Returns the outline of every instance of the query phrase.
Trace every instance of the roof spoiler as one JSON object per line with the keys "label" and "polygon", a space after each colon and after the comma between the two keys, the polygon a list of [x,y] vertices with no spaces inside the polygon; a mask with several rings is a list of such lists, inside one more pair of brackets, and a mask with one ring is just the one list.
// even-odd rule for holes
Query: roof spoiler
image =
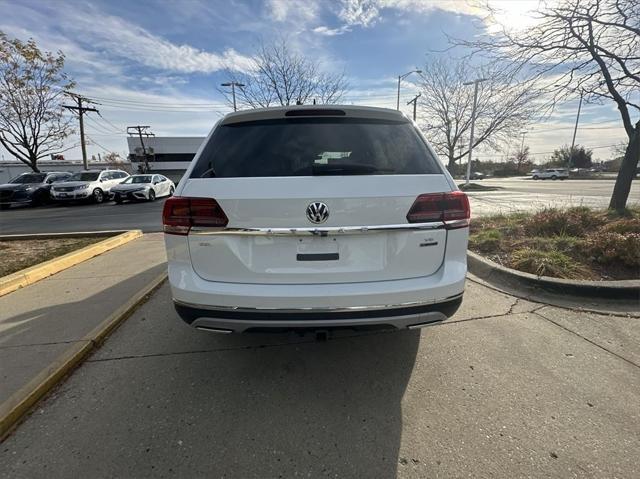
{"label": "roof spoiler", "polygon": [[297,109],[293,110],[289,110],[284,114],[288,117],[313,116],[346,116],[346,112],[344,110],[334,109]]}

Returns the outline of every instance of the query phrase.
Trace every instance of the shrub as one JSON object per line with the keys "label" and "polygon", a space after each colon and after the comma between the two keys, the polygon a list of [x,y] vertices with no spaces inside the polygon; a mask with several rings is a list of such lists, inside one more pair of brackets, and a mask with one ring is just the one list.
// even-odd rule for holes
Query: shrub
{"label": "shrub", "polygon": [[550,208],[544,209],[534,214],[524,221],[524,229],[527,234],[535,236],[559,236],[563,235],[574,236],[580,236],[592,230],[601,226],[604,222],[602,217],[586,207],[574,207],[564,210]]}
{"label": "shrub", "polygon": [[469,242],[473,249],[475,249],[481,252],[495,252],[499,247],[502,235],[497,229],[486,229],[478,232],[470,237]]}
{"label": "shrub", "polygon": [[637,268],[640,272],[640,233],[635,233],[599,232],[588,236],[584,242],[586,254],[592,257],[599,263],[604,264],[620,263],[631,268]]}
{"label": "shrub", "polygon": [[511,256],[510,266],[518,270],[534,274],[540,276],[548,276],[567,279],[576,279],[590,277],[588,269],[565,254],[557,251],[542,251],[531,248],[523,248],[514,251]]}
{"label": "shrub", "polygon": [[640,218],[634,218],[632,219],[624,219],[612,222],[603,226],[600,231],[606,232],[624,234],[631,233],[640,234]]}

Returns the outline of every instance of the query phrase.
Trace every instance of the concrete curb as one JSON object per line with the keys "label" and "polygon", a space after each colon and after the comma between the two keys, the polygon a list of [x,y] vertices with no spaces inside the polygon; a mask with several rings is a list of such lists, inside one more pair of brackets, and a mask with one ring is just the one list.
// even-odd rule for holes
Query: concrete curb
{"label": "concrete curb", "polygon": [[155,278],[146,286],[135,294],[125,303],[83,338],[75,342],[46,368],[4,402],[0,406],[0,442],[4,440],[22,418],[34,405],[87,357],[91,352],[102,344],[108,335],[133,313],[167,278],[167,273],[163,272]]}
{"label": "concrete curb", "polygon": [[507,268],[468,250],[467,257],[469,271],[476,276],[489,282],[496,282],[505,284],[509,286],[522,288],[528,291],[537,291],[542,290],[556,294],[596,298],[627,300],[639,301],[640,297],[640,281],[636,280],[612,281],[586,281],[568,280],[535,275]]}
{"label": "concrete curb", "polygon": [[[0,278],[0,297],[23,287],[27,286],[70,267],[87,260],[142,236],[142,230],[131,230],[106,239],[94,244],[41,263]],[[21,235],[21,239],[44,239],[43,235]],[[73,236],[65,235],[60,235],[52,236],[60,238]],[[100,232],[104,235],[107,232]],[[79,233],[71,233],[76,235]]]}
{"label": "concrete curb", "polygon": [[102,231],[97,231],[54,233],[15,234],[0,235],[0,241],[5,241],[37,239],[47,239],[70,238],[97,237],[110,237],[124,233],[130,230],[100,230]]}

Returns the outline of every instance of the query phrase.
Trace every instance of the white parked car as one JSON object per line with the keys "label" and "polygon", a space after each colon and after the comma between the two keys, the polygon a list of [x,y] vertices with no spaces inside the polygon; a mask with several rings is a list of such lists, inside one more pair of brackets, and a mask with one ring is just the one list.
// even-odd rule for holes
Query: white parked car
{"label": "white parked car", "polygon": [[532,170],[532,177],[534,180],[543,179],[549,179],[556,180],[558,179],[563,180],[569,178],[569,173],[567,169],[563,168],[550,168],[552,169],[538,170]]}
{"label": "white parked car", "polygon": [[102,203],[104,200],[109,198],[111,188],[119,183],[130,175],[122,170],[86,170],[72,174],[66,181],[54,184],[50,190],[51,198],[56,201],[65,201],[92,200],[97,203]]}
{"label": "white parked car", "polygon": [[229,114],[216,125],[193,160],[175,194],[164,203],[163,218],[170,284],[177,313],[196,329],[225,333],[271,329],[310,328],[317,330],[339,327],[417,328],[443,321],[459,308],[464,290],[470,204],[412,122],[395,110],[350,106],[299,106],[250,110]]}
{"label": "white parked car", "polygon": [[156,174],[136,174],[129,177],[121,183],[111,188],[111,193],[116,203],[121,203],[126,200],[141,200],[154,201],[157,197],[172,196],[175,190],[175,184],[170,180],[162,175]]}

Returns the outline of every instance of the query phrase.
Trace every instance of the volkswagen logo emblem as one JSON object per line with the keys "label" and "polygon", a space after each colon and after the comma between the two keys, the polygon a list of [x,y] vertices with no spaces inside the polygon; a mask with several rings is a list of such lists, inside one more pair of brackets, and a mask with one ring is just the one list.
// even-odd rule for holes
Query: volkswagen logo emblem
{"label": "volkswagen logo emblem", "polygon": [[329,211],[328,207],[325,203],[321,202],[313,202],[308,205],[306,209],[306,215],[310,222],[318,224],[323,223],[328,219],[329,215]]}

